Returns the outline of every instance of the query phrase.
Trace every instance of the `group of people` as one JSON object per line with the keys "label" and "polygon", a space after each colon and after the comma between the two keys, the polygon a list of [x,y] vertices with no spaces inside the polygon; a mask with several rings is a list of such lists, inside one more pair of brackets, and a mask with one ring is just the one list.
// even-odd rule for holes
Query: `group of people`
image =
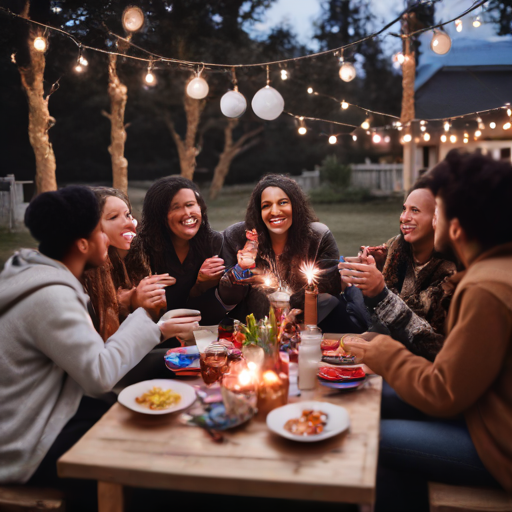
{"label": "group of people", "polygon": [[[129,197],[114,188],[72,186],[37,196],[28,206],[24,222],[39,245],[39,250],[20,249],[7,263],[0,277],[0,398],[4,407],[0,425],[0,482],[59,485],[54,462],[111,406],[111,388],[157,346],[173,346],[202,324],[218,324],[226,315],[244,322],[247,313],[261,318],[269,312],[268,292],[257,276],[271,271],[280,286],[291,292],[291,307],[303,309],[306,277],[301,269],[306,261],[318,267],[318,321],[324,332],[360,332],[365,339],[346,347],[384,379],[377,510],[428,510],[427,480],[466,484],[500,485],[512,493],[512,368],[512,173],[510,164],[452,151],[442,163],[419,179],[407,196],[400,219],[400,234],[379,247],[362,246],[359,255],[342,259],[331,231],[317,218],[305,194],[293,179],[280,175],[265,175],[253,190],[244,220],[219,233],[209,226],[206,203],[194,183],[177,175],[156,180],[145,196],[140,224],[133,218]],[[257,233],[257,255],[249,269],[242,256],[249,232]],[[166,311],[185,307],[201,313],[156,323]]]}

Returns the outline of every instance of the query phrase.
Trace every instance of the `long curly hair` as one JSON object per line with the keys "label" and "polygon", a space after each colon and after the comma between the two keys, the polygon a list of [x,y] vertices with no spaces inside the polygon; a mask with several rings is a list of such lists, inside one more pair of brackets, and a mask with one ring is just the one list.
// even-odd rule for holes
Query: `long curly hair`
{"label": "long curly hair", "polygon": [[172,232],[168,224],[167,218],[170,206],[175,195],[182,189],[189,189],[193,191],[201,211],[202,219],[200,227],[197,233],[190,241],[190,250],[194,257],[204,259],[212,256],[212,231],[208,221],[207,206],[196,185],[191,181],[180,176],[168,176],[154,182],[147,192],[143,204],[142,217],[138,233],[125,260],[129,274],[135,280],[135,284],[146,275],[145,268],[148,264],[154,273],[167,272],[170,266],[169,255],[175,251],[171,236]]}
{"label": "long curly hair", "polygon": [[[100,267],[88,270],[83,274],[84,286],[90,297],[97,319],[97,329],[104,340],[108,339],[119,327],[119,308],[117,300],[117,288],[131,289],[132,285],[123,261],[115,247],[109,246],[108,252],[109,256],[105,264]],[[127,195],[117,189],[106,187],[90,187],[97,199],[102,214],[108,197],[117,197],[124,201],[131,214],[131,204]]]}
{"label": "long curly hair", "polygon": [[289,230],[285,248],[279,260],[279,267],[281,278],[293,288],[294,280],[292,271],[295,266],[294,262],[308,261],[311,242],[316,236],[310,225],[318,219],[306,195],[296,181],[284,175],[270,174],[263,177],[253,190],[247,209],[245,222],[248,229],[254,229],[258,232],[259,250],[259,263],[275,268],[276,264],[276,257],[272,245],[270,235],[261,215],[261,197],[264,190],[269,187],[277,187],[284,191],[290,200],[292,208],[292,224]]}

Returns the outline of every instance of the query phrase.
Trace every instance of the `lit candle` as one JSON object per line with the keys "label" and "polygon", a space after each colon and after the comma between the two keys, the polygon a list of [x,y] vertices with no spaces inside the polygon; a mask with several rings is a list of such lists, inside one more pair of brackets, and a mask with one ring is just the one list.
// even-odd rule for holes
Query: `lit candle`
{"label": "lit candle", "polygon": [[315,283],[315,279],[317,271],[313,265],[304,265],[302,270],[306,276],[307,280],[307,284],[305,294],[304,319],[304,325],[317,325],[317,307],[318,289]]}
{"label": "lit candle", "polygon": [[264,420],[270,411],[288,403],[288,393],[289,381],[286,375],[282,373],[278,374],[271,370],[266,370],[263,374],[259,384],[258,393],[258,400],[257,404],[258,412],[258,418]]}

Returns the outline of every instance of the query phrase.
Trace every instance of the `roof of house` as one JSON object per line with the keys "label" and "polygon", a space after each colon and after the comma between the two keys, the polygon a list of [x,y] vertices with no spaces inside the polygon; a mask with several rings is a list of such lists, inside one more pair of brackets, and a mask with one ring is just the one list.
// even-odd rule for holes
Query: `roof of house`
{"label": "roof of house", "polygon": [[429,55],[425,63],[418,67],[415,86],[416,117],[428,119],[444,118],[501,107],[512,102],[512,39],[492,41],[465,39],[455,39],[449,53],[443,56]]}

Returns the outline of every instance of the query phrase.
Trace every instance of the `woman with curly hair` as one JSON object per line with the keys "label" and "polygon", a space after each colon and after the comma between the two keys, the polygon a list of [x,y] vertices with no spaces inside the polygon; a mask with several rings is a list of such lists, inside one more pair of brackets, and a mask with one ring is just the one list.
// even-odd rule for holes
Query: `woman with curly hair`
{"label": "woman with curly hair", "polygon": [[222,235],[211,229],[208,220],[206,203],[193,182],[180,176],[171,176],[159,179],[148,190],[144,201],[140,228],[126,259],[126,266],[133,284],[137,285],[143,281],[149,268],[152,273],[160,274],[167,273],[175,280],[175,284],[165,288],[166,310],[188,307],[201,311],[202,323],[206,325],[218,323],[227,312],[215,295],[216,288],[225,267],[222,259],[218,257],[222,247]]}
{"label": "woman with curly hair", "polygon": [[246,242],[246,230],[256,230],[258,238],[258,253],[255,263],[258,270],[269,270],[275,274],[281,286],[291,291],[291,307],[304,309],[304,291],[308,281],[301,269],[304,263],[313,263],[319,270],[318,282],[319,294],[318,318],[320,327],[327,328],[327,318],[334,316],[339,330],[334,332],[359,332],[359,328],[352,323],[338,298],[341,292],[341,284],[337,274],[337,263],[339,259],[339,252],[334,238],[328,227],[318,221],[306,195],[295,181],[285,176],[272,174],[262,178],[253,190],[248,206],[245,221],[229,227],[224,233],[224,257],[227,268],[232,267],[222,278],[219,288],[219,295],[225,305],[233,309],[230,315],[244,322],[246,314],[253,313],[257,319],[269,314],[269,302],[262,288],[236,279],[236,273],[245,270],[241,250]]}
{"label": "woman with curly hair", "polygon": [[372,314],[372,330],[385,333],[402,342],[415,354],[433,360],[442,347],[444,340],[444,326],[453,291],[447,279],[456,272],[456,265],[434,252],[434,231],[433,222],[435,210],[435,199],[428,187],[428,176],[418,180],[409,192],[400,217],[400,228],[401,234],[391,239],[383,246],[372,248],[364,248],[359,258],[347,258],[348,263],[339,263],[343,282],[358,287],[363,293],[366,303]]}
{"label": "woman with curly hair", "polygon": [[[90,297],[93,310],[91,316],[98,331],[104,340],[108,339],[119,327],[120,323],[132,312],[139,307],[143,307],[154,316],[155,310],[165,305],[164,292],[161,285],[172,285],[175,280],[167,275],[154,276],[144,280],[135,288],[125,266],[124,260],[129,251],[133,239],[136,235],[136,222],[131,213],[132,209],[128,197],[121,190],[105,187],[93,187],[100,209],[100,221],[102,229],[109,239],[108,259],[103,266],[88,270],[83,274],[84,286]],[[145,266],[140,269],[148,277],[151,272],[149,266]]]}

